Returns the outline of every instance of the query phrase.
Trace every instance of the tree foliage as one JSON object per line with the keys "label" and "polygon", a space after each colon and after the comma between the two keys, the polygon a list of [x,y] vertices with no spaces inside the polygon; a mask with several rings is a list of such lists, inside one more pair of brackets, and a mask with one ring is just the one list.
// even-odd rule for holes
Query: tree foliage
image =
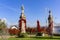
{"label": "tree foliage", "polygon": [[0,30],[1,30],[7,27],[6,23],[5,22],[0,20]]}

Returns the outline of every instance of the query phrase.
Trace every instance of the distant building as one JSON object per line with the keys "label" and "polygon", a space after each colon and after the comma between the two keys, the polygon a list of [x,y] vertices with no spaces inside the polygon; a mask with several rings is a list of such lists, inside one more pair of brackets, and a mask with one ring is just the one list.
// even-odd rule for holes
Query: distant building
{"label": "distant building", "polygon": [[8,30],[9,34],[14,35],[18,35],[20,31],[16,25],[12,25]]}
{"label": "distant building", "polygon": [[60,36],[60,26],[54,26],[53,34],[59,34]]}
{"label": "distant building", "polygon": [[13,25],[9,28],[12,29],[17,29],[19,28],[15,25]]}

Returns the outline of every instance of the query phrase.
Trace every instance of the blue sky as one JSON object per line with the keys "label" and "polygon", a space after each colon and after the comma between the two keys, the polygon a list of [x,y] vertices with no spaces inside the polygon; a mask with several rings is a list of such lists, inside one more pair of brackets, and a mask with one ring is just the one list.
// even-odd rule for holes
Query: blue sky
{"label": "blue sky", "polygon": [[60,0],[0,0],[0,18],[6,18],[8,24],[17,24],[19,19],[19,17],[21,13],[21,6],[23,3],[25,10],[25,12],[27,23],[28,26],[36,26],[36,21],[39,20],[41,25],[42,26],[46,25],[46,23],[49,13],[48,14],[49,8],[52,12],[52,14],[54,19],[54,23],[60,23]]}

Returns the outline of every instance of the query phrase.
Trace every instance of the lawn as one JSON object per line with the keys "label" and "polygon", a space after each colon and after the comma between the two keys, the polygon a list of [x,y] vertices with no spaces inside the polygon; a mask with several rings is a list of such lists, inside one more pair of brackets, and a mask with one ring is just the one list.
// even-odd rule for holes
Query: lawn
{"label": "lawn", "polygon": [[25,38],[8,38],[8,40],[60,40],[60,36],[56,37],[52,37],[54,38],[46,37],[37,37]]}

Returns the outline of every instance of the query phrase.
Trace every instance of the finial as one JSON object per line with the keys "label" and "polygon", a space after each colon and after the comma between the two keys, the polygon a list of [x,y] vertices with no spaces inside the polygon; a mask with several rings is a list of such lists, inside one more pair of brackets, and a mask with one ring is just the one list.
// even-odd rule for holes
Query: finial
{"label": "finial", "polygon": [[49,10],[49,13],[51,13],[51,10]]}
{"label": "finial", "polygon": [[49,10],[49,15],[51,15],[51,10]]}
{"label": "finial", "polygon": [[24,10],[24,5],[22,3],[21,10]]}

